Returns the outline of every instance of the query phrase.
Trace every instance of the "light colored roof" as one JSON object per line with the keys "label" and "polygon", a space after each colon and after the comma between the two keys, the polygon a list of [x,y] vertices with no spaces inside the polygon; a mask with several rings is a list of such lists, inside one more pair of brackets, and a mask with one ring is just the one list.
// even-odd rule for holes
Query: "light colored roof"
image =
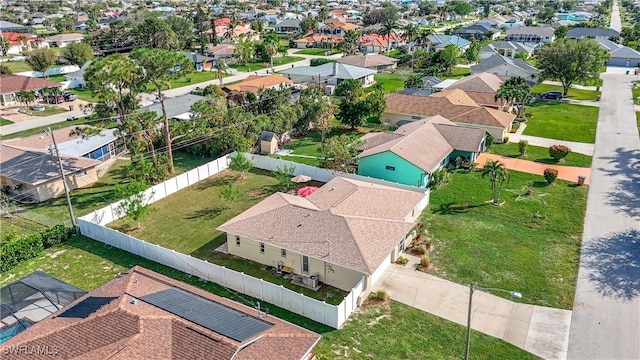
{"label": "light colored roof", "polygon": [[551,27],[526,26],[522,26],[507,30],[507,36],[511,35],[532,34],[538,35],[542,37],[554,37],[555,30]]}
{"label": "light colored roof", "polygon": [[[198,95],[192,94],[186,94],[173,98],[166,98],[164,102],[167,113],[167,117],[170,118],[178,117],[187,113],[189,113],[191,108],[194,103],[204,98],[204,97]],[[138,109],[137,112],[152,111],[156,113],[159,117],[163,115],[162,108],[160,103],[156,103]]]}
{"label": "light colored roof", "polygon": [[427,97],[393,93],[387,96],[386,101],[388,108],[385,112],[410,115],[431,116],[440,115],[456,123],[463,123],[477,125],[507,128],[511,123],[516,115],[501,111],[480,106],[467,95],[463,90],[456,89],[439,92]]}
{"label": "light colored roof", "polygon": [[612,50],[611,53],[611,57],[614,58],[623,58],[636,59],[640,59],[640,52],[637,51],[632,49],[626,46],[624,46],[617,49]]}
{"label": "light colored roof", "polygon": [[49,42],[68,41],[78,41],[84,39],[84,34],[76,33],[70,33],[68,34],[60,34],[52,36],[45,38],[45,40]]}
{"label": "light colored roof", "polygon": [[[27,184],[36,185],[60,178],[59,167],[56,156],[51,155],[48,151],[38,149],[0,143],[0,174],[4,177]],[[72,173],[98,165],[100,162],[96,160],[80,157],[61,155],[64,170],[66,174]]]}
{"label": "light colored roof", "polygon": [[210,46],[209,48],[209,52],[212,56],[219,55],[233,55],[235,50],[235,46],[230,44],[222,44],[220,45],[214,46]]}
{"label": "light colored roof", "polygon": [[227,84],[226,88],[234,91],[251,91],[257,93],[262,89],[264,89],[283,84],[291,84],[294,82],[279,74],[274,74],[266,76],[261,76],[251,75],[249,76],[239,83],[228,85]]}
{"label": "light colored roof", "polygon": [[473,92],[496,93],[500,87],[504,82],[497,76],[493,74],[485,72],[481,72],[470,76],[464,77],[448,87],[446,89],[459,89],[463,90],[467,92]]}
{"label": "light colored roof", "polygon": [[98,135],[91,136],[85,139],[81,138],[68,141],[58,144],[58,148],[61,154],[64,154],[74,156],[82,156],[102,147],[116,140],[117,136],[115,135],[118,130],[116,129],[108,129],[103,131]]}
{"label": "light colored roof", "polygon": [[539,70],[530,64],[523,60],[518,58],[513,59],[497,54],[483,60],[479,63],[475,65],[471,66],[472,73],[483,72],[487,72],[496,67],[502,65],[508,64],[515,67],[519,68],[524,71],[531,74],[535,74],[539,73]]}
{"label": "light colored roof", "polygon": [[413,223],[404,220],[423,198],[425,194],[340,177],[336,177],[306,198],[280,193],[275,194],[220,226],[218,230],[241,236],[320,259],[327,262],[370,274],[385,260],[393,249],[412,227]]}
{"label": "light colored roof", "polygon": [[393,58],[378,54],[373,55],[352,55],[344,57],[337,59],[337,62],[340,63],[367,68],[372,67],[382,66],[386,66],[391,65],[399,61]]}
{"label": "light colored roof", "polygon": [[[326,63],[321,65],[313,67],[309,66],[300,66],[286,69],[280,72],[281,74],[288,75],[307,76],[307,77],[320,75],[322,77],[335,77],[339,79],[359,79],[366,76],[371,75],[376,73],[377,71],[361,67],[338,63]],[[334,66],[337,66],[337,74],[334,73]]]}

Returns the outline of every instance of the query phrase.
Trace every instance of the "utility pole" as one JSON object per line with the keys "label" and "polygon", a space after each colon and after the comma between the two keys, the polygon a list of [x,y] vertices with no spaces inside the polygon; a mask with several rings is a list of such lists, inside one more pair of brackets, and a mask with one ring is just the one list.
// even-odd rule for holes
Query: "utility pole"
{"label": "utility pole", "polygon": [[69,190],[64,173],[64,170],[53,131],[49,127],[47,132],[47,134],[51,136],[53,142],[55,153],[59,167],[59,169],[62,179],[64,189],[67,201],[69,213],[72,225],[76,230],[77,234],[77,226],[75,218],[73,211],[70,197]]}

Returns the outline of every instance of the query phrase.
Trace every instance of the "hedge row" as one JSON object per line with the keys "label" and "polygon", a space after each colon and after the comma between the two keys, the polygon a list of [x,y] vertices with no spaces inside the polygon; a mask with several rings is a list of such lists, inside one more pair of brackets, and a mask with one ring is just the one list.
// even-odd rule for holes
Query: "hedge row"
{"label": "hedge row", "polygon": [[21,262],[38,256],[43,250],[63,243],[67,241],[73,236],[74,232],[73,228],[68,228],[63,225],[57,225],[49,228],[42,231],[38,234],[24,236],[8,243],[0,246],[0,271],[4,272],[9,270]]}

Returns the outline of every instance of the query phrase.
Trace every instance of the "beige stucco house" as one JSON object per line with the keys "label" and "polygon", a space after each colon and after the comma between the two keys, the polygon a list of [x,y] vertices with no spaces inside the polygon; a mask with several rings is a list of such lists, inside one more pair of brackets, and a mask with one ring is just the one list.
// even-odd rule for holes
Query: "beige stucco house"
{"label": "beige stucco house", "polygon": [[407,237],[422,209],[428,201],[428,193],[406,190],[337,176],[307,198],[283,193],[276,193],[268,198],[220,226],[218,230],[227,232],[228,253],[266,265],[290,267],[296,275],[315,276],[320,282],[349,292],[364,276],[366,289],[370,289],[404,248]]}
{"label": "beige stucco house", "polygon": [[[3,143],[0,147],[0,180],[3,187],[9,187],[12,194],[24,201],[30,201],[41,202],[64,194],[64,187],[56,157],[45,150],[11,145]],[[99,160],[76,156],[60,155],[68,185],[71,190],[91,185],[98,180],[97,167]]]}

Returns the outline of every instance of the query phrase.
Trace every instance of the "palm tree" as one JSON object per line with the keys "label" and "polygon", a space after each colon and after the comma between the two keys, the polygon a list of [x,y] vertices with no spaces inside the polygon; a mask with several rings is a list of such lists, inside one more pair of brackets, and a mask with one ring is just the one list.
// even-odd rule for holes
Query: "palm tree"
{"label": "palm tree", "polygon": [[429,50],[430,45],[429,36],[433,35],[434,33],[433,29],[429,28],[423,28],[425,29],[420,29],[417,35],[416,40],[417,43],[424,48],[426,47],[426,48],[427,53],[430,49]]}
{"label": "palm tree", "polygon": [[394,18],[390,17],[382,26],[381,30],[381,34],[387,36],[387,42],[388,40],[387,49],[387,56],[389,56],[391,48],[391,40],[390,38],[398,27],[397,20]]}
{"label": "palm tree", "polygon": [[[416,27],[412,24],[407,24],[403,29],[405,39],[408,43],[413,44],[413,41],[416,40],[418,33],[418,28]],[[411,52],[413,52],[412,48],[414,47],[411,44],[410,47]]]}
{"label": "palm tree", "polygon": [[220,85],[222,88],[223,84],[223,80],[224,76],[228,74],[228,67],[224,60],[222,59],[218,59],[215,63],[215,68],[217,72],[218,80],[220,81]]}
{"label": "palm tree", "polygon": [[498,161],[488,161],[484,166],[481,171],[482,177],[489,175],[491,186],[493,193],[493,203],[498,205],[500,196],[504,183],[509,183],[511,177],[509,171],[505,168],[504,164]]}
{"label": "palm tree", "polygon": [[521,118],[524,116],[525,108],[527,102],[531,100],[532,96],[530,90],[531,90],[529,86],[524,78],[520,76],[515,76],[506,80],[504,84],[502,85],[511,89],[512,99],[516,104],[520,104],[520,109],[517,115]]}
{"label": "palm tree", "polygon": [[265,48],[266,52],[270,59],[270,63],[271,71],[272,75],[274,73],[273,58],[278,52],[278,45],[270,42],[265,45]]}
{"label": "palm tree", "polygon": [[508,103],[513,99],[513,89],[510,87],[503,84],[499,88],[494,97],[494,100],[500,100],[500,110],[503,111],[504,109],[504,105]]}
{"label": "palm tree", "polygon": [[2,56],[6,56],[9,49],[10,49],[11,45],[11,41],[3,36],[0,36],[0,55]]}

